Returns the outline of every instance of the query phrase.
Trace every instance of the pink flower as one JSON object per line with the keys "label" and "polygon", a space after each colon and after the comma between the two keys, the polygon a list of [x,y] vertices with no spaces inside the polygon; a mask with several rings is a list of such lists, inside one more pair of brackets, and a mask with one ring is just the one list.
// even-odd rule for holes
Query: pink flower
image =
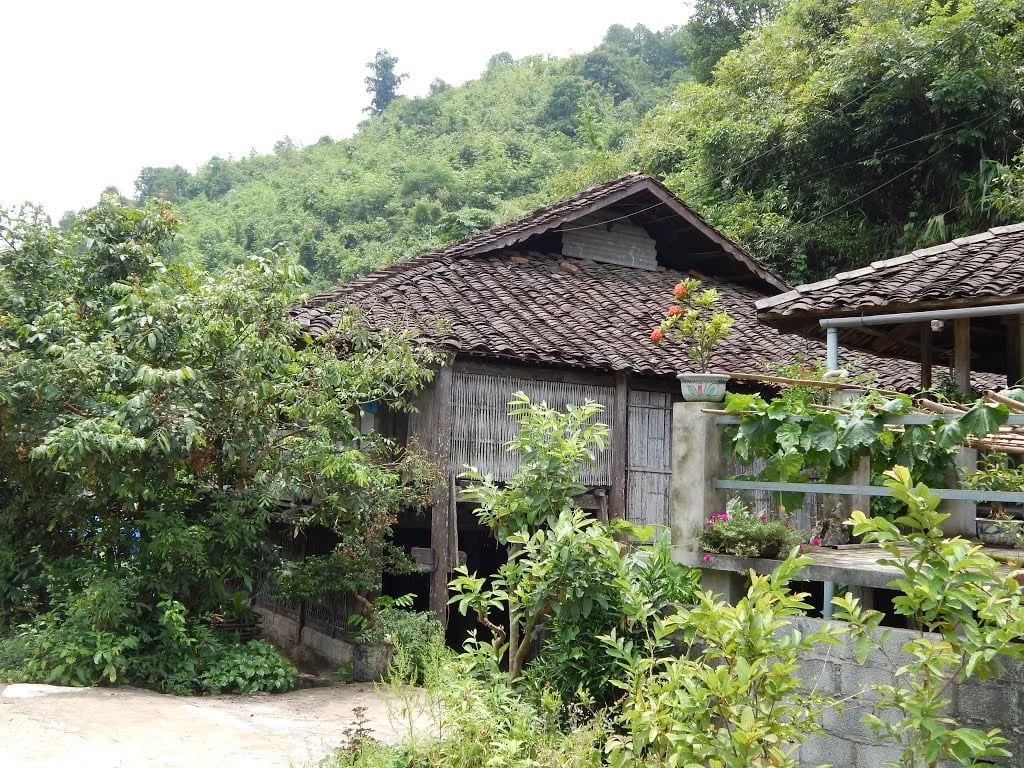
{"label": "pink flower", "polygon": [[821,540],[817,537],[813,537],[810,541],[811,546],[817,547],[821,546]]}
{"label": "pink flower", "polygon": [[706,563],[711,561],[712,560],[712,556],[713,555],[705,553],[703,557],[703,561]]}
{"label": "pink flower", "polygon": [[767,521],[767,517],[766,514],[762,514],[759,518],[760,521]]}
{"label": "pink flower", "polygon": [[784,527],[789,528],[790,526],[789,522],[784,522]]}
{"label": "pink flower", "polygon": [[798,552],[802,552],[803,550],[803,545],[801,544],[802,545],[798,545]]}

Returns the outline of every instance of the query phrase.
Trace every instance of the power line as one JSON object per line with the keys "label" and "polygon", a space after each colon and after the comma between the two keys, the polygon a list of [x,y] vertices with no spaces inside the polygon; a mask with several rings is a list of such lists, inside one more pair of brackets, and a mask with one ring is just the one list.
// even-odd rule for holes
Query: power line
{"label": "power line", "polygon": [[[930,160],[944,152],[958,142],[955,139],[905,170],[883,182],[870,190],[808,221],[798,222],[791,227],[790,232],[802,227],[809,226],[869,196],[922,166]],[[1005,107],[990,115],[975,126],[979,128],[1009,110],[1011,105],[1006,105]]]}

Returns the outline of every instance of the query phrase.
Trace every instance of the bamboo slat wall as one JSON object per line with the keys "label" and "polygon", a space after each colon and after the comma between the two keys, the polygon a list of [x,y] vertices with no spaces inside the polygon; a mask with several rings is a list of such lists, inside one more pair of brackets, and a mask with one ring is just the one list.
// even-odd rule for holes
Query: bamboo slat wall
{"label": "bamboo slat wall", "polygon": [[[476,467],[482,474],[491,474],[498,481],[509,480],[518,469],[519,456],[506,451],[507,443],[516,435],[517,423],[508,416],[508,403],[516,392],[523,391],[535,402],[546,402],[548,406],[563,410],[569,404],[578,406],[589,400],[601,403],[606,411],[598,418],[608,424],[615,388],[502,376],[455,372],[453,382],[454,413],[451,465],[456,473],[463,472],[466,466]],[[606,450],[598,455],[596,466],[584,468],[582,482],[589,486],[606,486],[611,484],[610,452]],[[611,434],[610,439],[622,439]]]}
{"label": "bamboo slat wall", "polygon": [[671,416],[672,398],[668,393],[648,392],[632,390],[628,396],[628,439],[626,519],[640,525],[668,526],[669,490],[671,474]]}

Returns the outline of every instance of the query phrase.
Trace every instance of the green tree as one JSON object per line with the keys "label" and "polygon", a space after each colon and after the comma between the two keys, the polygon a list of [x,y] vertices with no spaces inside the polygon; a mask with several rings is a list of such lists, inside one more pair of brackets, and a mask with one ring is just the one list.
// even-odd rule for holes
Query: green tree
{"label": "green tree", "polygon": [[372,96],[371,105],[364,110],[373,115],[380,114],[398,96],[397,91],[401,84],[408,76],[407,74],[396,74],[395,68],[399,60],[383,49],[379,49],[376,54],[374,60],[368,63],[367,67],[372,73],[364,79],[367,87],[366,91]]}
{"label": "green tree", "polygon": [[711,80],[715,65],[727,52],[740,47],[746,35],[773,20],[783,4],[781,0],[697,0],[693,13],[682,31],[681,47],[689,62],[692,74],[698,81],[707,82]]}
{"label": "green tree", "polygon": [[640,129],[633,164],[664,178],[671,187],[718,225],[792,280],[808,280],[1006,222],[1017,209],[999,181],[1016,162],[1024,120],[1019,101],[1022,80],[1018,64],[1024,51],[1024,3],[985,0],[941,5],[921,0],[855,0],[793,0],[775,20],[751,33],[745,44],[719,60],[712,84],[683,84],[672,102],[655,111]]}
{"label": "green tree", "polygon": [[[429,379],[432,356],[395,333],[371,334],[352,316],[327,338],[310,339],[283,312],[294,302],[305,272],[283,253],[267,252],[216,276],[171,255],[179,223],[167,203],[132,209],[109,202],[81,213],[70,233],[56,230],[40,214],[4,215],[0,223],[0,347],[0,632],[23,620],[58,629],[85,615],[77,625],[136,638],[118,652],[143,657],[162,636],[159,601],[173,600],[193,622],[208,612],[229,610],[234,589],[246,594],[275,559],[265,534],[274,520],[296,530],[324,525],[339,535],[337,578],[356,590],[373,588],[389,528],[399,507],[421,503],[432,475],[414,452],[403,452],[379,436],[359,434],[357,413],[367,402],[402,409]],[[87,595],[117,595],[117,620],[98,622],[108,609]]]}

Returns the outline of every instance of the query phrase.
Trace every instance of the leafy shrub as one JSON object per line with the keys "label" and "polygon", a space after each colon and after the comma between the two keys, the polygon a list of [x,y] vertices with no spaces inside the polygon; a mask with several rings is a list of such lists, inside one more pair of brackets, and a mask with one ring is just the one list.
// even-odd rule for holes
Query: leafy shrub
{"label": "leafy shrub", "polygon": [[411,765],[442,766],[449,768],[490,768],[500,766],[587,768],[603,765],[602,746],[608,734],[608,724],[602,719],[589,719],[566,726],[561,722],[562,702],[553,693],[539,699],[524,695],[501,674],[477,675],[475,662],[468,653],[458,657],[448,651],[433,661],[427,674],[428,686],[411,706],[436,718],[438,736],[430,737],[412,731],[400,745],[387,746],[354,732],[341,748],[321,762],[322,768],[406,768]]}
{"label": "leafy shrub", "polygon": [[509,545],[508,561],[488,580],[461,567],[451,585],[452,601],[463,614],[473,612],[481,625],[491,631],[491,643],[478,645],[482,669],[497,669],[507,652],[509,679],[514,680],[526,672],[526,682],[541,695],[552,690],[567,707],[610,705],[619,694],[611,684],[615,663],[604,653],[597,638],[615,628],[639,638],[645,635],[653,618],[692,598],[695,573],[672,562],[669,542],[662,540],[652,548],[628,543],[650,540],[654,532],[617,519],[604,524],[576,507],[572,497],[581,492],[580,471],[606,443],[607,427],[596,420],[603,407],[590,402],[562,413],[516,393],[509,414],[520,419],[520,431],[509,447],[521,455],[519,471],[502,487],[474,472],[467,473],[476,481],[463,494],[478,501],[477,518],[493,530],[498,541]]}
{"label": "leafy shrub", "polygon": [[[1013,574],[998,571],[999,564],[966,539],[946,537],[940,527],[950,516],[939,511],[940,499],[922,484],[915,485],[908,469],[899,465],[886,473],[886,483],[905,512],[893,521],[869,517],[859,510],[852,513],[853,530],[867,542],[878,542],[887,555],[879,564],[897,569],[901,576],[890,585],[903,593],[892,601],[895,613],[908,617],[922,630],[900,648],[907,659],[888,659],[893,669],[892,682],[871,685],[876,698],[873,712],[862,718],[879,738],[903,746],[897,768],[930,768],[941,764],[978,765],[989,758],[1010,757],[998,729],[983,730],[962,726],[947,716],[951,685],[971,678],[992,679],[1003,671],[1002,659],[1024,659],[1024,616],[1020,610],[1022,589]],[[849,596],[836,599],[837,617],[850,621],[855,639],[855,656],[862,662],[872,651],[886,656],[885,645],[879,641],[880,612],[864,609]]]}
{"label": "leafy shrub", "polygon": [[[637,644],[615,632],[604,638],[608,651],[625,673],[616,682],[626,693],[619,722],[625,733],[611,736],[607,745],[611,766],[660,765],[741,768],[764,765],[795,767],[794,751],[808,735],[821,732],[818,716],[835,701],[805,688],[799,677],[799,655],[822,643],[836,643],[843,629],[826,627],[806,636],[791,627],[789,619],[809,609],[804,594],[790,592],[789,583],[811,560],[794,551],[771,575],[751,575],[749,592],[734,605],[719,601],[709,591],[699,595],[695,606],[654,622],[653,630],[644,643]],[[666,654],[670,643],[683,644],[682,654]]]}
{"label": "leafy shrub", "polygon": [[112,592],[105,598],[98,598],[95,589],[73,594],[69,604],[38,618],[19,639],[25,658],[23,679],[62,685],[87,686],[127,682],[181,695],[233,692],[275,691],[292,687],[296,672],[293,666],[265,641],[239,642],[237,635],[216,633],[204,622],[190,619],[183,604],[166,596],[157,604],[159,613],[155,629],[138,627],[133,618],[137,611],[127,608],[112,616],[106,609],[116,603],[117,585],[106,584]]}
{"label": "leafy shrub", "polygon": [[402,679],[414,683],[423,681],[427,663],[435,647],[445,643],[442,628],[430,612],[415,612],[392,606],[382,608],[375,615],[370,626],[358,635],[359,642],[393,645],[396,656],[402,656]]}
{"label": "leafy shrub", "polygon": [[261,640],[254,640],[238,645],[223,645],[199,677],[199,683],[204,693],[248,693],[260,691],[281,691],[292,687],[296,673],[295,668],[270,644]]}
{"label": "leafy shrub", "polygon": [[25,665],[30,651],[28,639],[21,635],[0,639],[0,683],[20,682],[28,678],[28,673]]}

